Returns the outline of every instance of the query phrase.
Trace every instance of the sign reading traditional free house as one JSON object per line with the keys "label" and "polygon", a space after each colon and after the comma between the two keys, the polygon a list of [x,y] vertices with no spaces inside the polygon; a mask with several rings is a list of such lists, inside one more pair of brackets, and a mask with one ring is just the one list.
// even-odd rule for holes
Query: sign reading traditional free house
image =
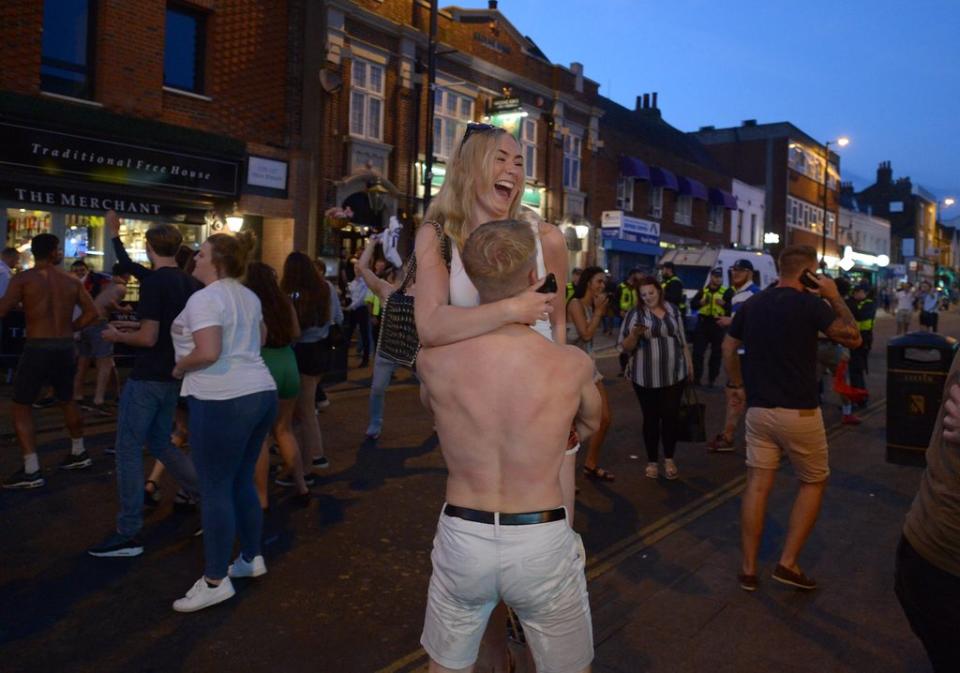
{"label": "sign reading traditional free house", "polygon": [[70,177],[117,185],[133,185],[215,196],[236,197],[238,185],[239,162],[156,149],[132,144],[94,138],[2,122],[0,126],[0,164],[32,169],[50,177]]}

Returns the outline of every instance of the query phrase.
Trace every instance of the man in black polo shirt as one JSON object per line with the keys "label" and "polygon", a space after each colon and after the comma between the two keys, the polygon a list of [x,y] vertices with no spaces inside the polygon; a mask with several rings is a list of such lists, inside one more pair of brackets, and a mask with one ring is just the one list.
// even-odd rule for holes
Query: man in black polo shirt
{"label": "man in black polo shirt", "polygon": [[[88,552],[94,557],[138,556],[144,549],[139,537],[143,522],[143,465],[142,450],[144,446],[168,469],[174,478],[191,496],[199,497],[196,472],[191,460],[171,443],[170,436],[181,383],[171,376],[174,365],[174,352],[170,331],[171,323],[182,310],[191,294],[201,287],[200,283],[177,267],[175,256],[182,242],[182,236],[175,226],[161,223],[146,232],[146,249],[154,270],[141,278],[139,309],[140,325],[136,331],[120,331],[109,325],[103,334],[104,339],[137,347],[135,364],[121,395],[115,447],[120,508],[116,531]],[[119,223],[116,214],[110,211],[106,222],[118,235]]]}
{"label": "man in black polo shirt", "polygon": [[[861,342],[859,328],[831,278],[814,276],[818,288],[811,292],[801,282],[801,276],[812,273],[817,267],[816,250],[809,246],[789,246],[779,255],[780,277],[777,285],[752,297],[737,310],[722,348],[732,396],[747,403],[746,432],[748,477],[742,505],[741,530],[743,557],[739,583],[744,590],[753,591],[758,587],[756,568],[766,506],[782,451],[788,454],[800,484],[780,560],[773,573],[773,580],[805,590],[816,589],[816,582],[802,572],[796,560],[817,518],[829,470],[826,438],[818,397],[816,366],[818,330],[839,344],[855,349]],[[742,374],[740,348],[744,350]]]}

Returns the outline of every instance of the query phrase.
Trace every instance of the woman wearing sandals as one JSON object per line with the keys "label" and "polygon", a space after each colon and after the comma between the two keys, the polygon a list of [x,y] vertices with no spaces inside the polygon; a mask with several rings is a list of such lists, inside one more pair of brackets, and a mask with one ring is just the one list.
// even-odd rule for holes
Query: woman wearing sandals
{"label": "woman wearing sandals", "polygon": [[[600,327],[608,306],[609,298],[605,291],[605,274],[602,268],[593,265],[582,271],[574,292],[566,307],[567,327],[567,343],[579,347],[593,357],[593,338]],[[602,400],[603,410],[600,427],[590,438],[583,469],[586,477],[605,481],[614,481],[614,475],[597,464],[599,453],[611,421],[608,397],[599,371],[595,371],[595,381]]]}
{"label": "woman wearing sandals", "polygon": [[677,479],[678,470],[673,458],[677,440],[678,417],[684,385],[692,369],[692,361],[684,330],[683,318],[673,304],[664,301],[662,287],[655,278],[648,276],[641,280],[639,290],[641,302],[625,317],[619,339],[620,349],[631,356],[626,375],[632,382],[643,413],[643,436],[648,459],[645,476],[655,480],[659,475],[659,446],[662,441],[664,461],[664,476],[668,479]]}
{"label": "woman wearing sandals", "polygon": [[[216,234],[209,237],[197,254],[194,276],[206,286],[192,295],[170,329],[177,359],[172,375],[183,380],[181,394],[188,400],[190,441],[201,487],[205,574],[172,607],[179,612],[193,612],[227,600],[235,594],[231,578],[261,576],[267,572],[261,551],[262,513],[254,484],[254,470],[263,442],[277,415],[277,387],[259,352],[267,337],[259,298],[240,283],[254,242],[252,233],[241,231],[238,235]],[[240,555],[230,564],[236,534],[240,541]]]}
{"label": "woman wearing sandals", "polygon": [[[292,422],[300,387],[300,377],[292,345],[300,335],[298,320],[291,301],[280,289],[275,270],[267,264],[255,262],[248,265],[246,277],[244,284],[257,295],[263,308],[263,319],[267,329],[267,341],[260,353],[278,388],[278,414],[270,433],[275,440],[285,467],[297,490],[296,502],[301,505],[309,503],[310,493],[304,479],[303,463],[299,446],[293,431]],[[262,509],[268,509],[267,488],[269,465],[269,441],[265,441],[256,466],[255,481]]]}
{"label": "woman wearing sandals", "polygon": [[[432,202],[416,235],[417,295],[414,307],[418,334],[424,346],[441,346],[484,334],[507,324],[524,323],[559,343],[565,343],[565,312],[553,309],[557,294],[536,292],[547,273],[553,273],[561,284],[567,276],[567,256],[564,238],[555,226],[543,222],[531,213],[520,214],[520,203],[524,187],[523,155],[517,140],[505,130],[488,124],[470,123],[447,167],[445,182]],[[467,238],[483,222],[519,218],[528,218],[536,237],[538,283],[518,296],[479,306],[479,295],[463,268],[459,252]],[[507,670],[506,623],[507,613],[502,603],[491,615],[485,635],[481,657],[487,656],[497,671]],[[573,518],[575,454],[570,453],[562,468],[561,487],[571,526]],[[444,252],[443,237],[449,239],[449,261]]]}

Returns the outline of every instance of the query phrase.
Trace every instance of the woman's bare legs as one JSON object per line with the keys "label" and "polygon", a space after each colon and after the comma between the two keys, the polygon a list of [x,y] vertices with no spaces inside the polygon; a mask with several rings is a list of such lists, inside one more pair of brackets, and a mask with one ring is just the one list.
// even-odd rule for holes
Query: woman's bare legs
{"label": "woman's bare legs", "polygon": [[296,400],[296,416],[299,422],[300,442],[299,446],[304,474],[312,472],[312,459],[324,456],[323,443],[315,406],[316,390],[320,377],[301,374],[300,381],[300,393]]}

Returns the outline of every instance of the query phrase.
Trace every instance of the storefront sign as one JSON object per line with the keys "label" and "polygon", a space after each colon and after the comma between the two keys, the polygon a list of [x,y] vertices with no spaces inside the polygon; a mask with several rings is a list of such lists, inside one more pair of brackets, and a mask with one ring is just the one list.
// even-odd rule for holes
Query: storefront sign
{"label": "storefront sign", "polygon": [[247,185],[285,192],[287,188],[288,163],[284,161],[250,155],[247,161]]}
{"label": "storefront sign", "polygon": [[521,108],[521,102],[519,98],[515,97],[505,97],[501,98],[496,98],[491,101],[491,110],[496,112],[511,111]]}
{"label": "storefront sign", "polygon": [[0,123],[0,164],[35,170],[47,176],[67,176],[99,182],[123,185],[135,185],[201,194],[236,197],[238,182],[238,162],[229,161],[192,155],[6,123]]}
{"label": "storefront sign", "polygon": [[101,212],[112,209],[122,215],[138,215],[172,217],[187,214],[202,218],[204,211],[198,208],[182,207],[174,203],[169,203],[152,199],[118,194],[99,193],[53,188],[39,188],[20,185],[0,185],[0,200],[7,200],[27,204],[36,210],[53,209],[72,209]]}
{"label": "storefront sign", "polygon": [[601,215],[601,222],[602,234],[604,238],[618,239],[655,246],[659,246],[660,240],[660,225],[656,222],[624,215],[623,211],[603,211]]}

